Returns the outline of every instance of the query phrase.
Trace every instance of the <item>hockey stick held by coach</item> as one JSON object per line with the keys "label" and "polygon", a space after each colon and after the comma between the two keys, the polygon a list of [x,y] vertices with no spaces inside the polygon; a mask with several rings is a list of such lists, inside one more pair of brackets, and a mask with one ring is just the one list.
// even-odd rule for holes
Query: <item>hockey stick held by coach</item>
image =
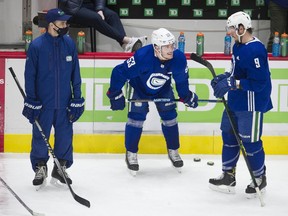
{"label": "hockey stick held by coach", "polygon": [[30,98],[26,97],[24,101],[24,107],[22,113],[29,121],[32,125],[41,113],[42,105],[40,101],[34,100]]}

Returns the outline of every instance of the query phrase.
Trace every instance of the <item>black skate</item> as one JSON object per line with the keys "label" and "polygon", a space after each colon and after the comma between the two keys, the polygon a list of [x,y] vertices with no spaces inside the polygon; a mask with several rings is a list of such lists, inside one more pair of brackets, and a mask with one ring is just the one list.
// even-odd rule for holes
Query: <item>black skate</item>
{"label": "black skate", "polygon": [[[58,181],[62,183],[62,184],[66,184],[65,179],[63,177],[61,170],[60,171],[54,161],[54,165],[51,176],[52,176],[50,183],[56,186],[62,186],[62,185],[58,183]],[[68,174],[67,175],[66,168],[66,161],[64,160],[59,160],[60,165],[65,176],[68,184],[72,184],[72,181]]]}
{"label": "black skate", "polygon": [[178,172],[181,172],[181,167],[183,167],[183,161],[180,156],[178,152],[178,149],[174,150],[170,149],[168,149],[168,156],[170,160],[171,161],[173,166],[177,169]]}
{"label": "black skate", "polygon": [[[263,175],[257,178],[255,178],[257,184],[261,193],[264,193],[265,191],[265,189],[267,185],[266,177],[267,176]],[[247,198],[252,198],[256,197],[257,194],[253,180],[247,187],[245,191],[245,192],[247,196]]]}
{"label": "black skate", "polygon": [[137,171],[139,171],[139,167],[137,157],[137,153],[129,152],[131,151],[126,151],[126,153],[125,160],[128,168],[132,176],[136,176]]}
{"label": "black skate", "polygon": [[234,170],[223,172],[222,175],[220,177],[216,178],[209,179],[209,187],[213,190],[225,193],[234,194],[235,192],[236,181],[235,176],[235,169],[232,169]]}
{"label": "black skate", "polygon": [[45,162],[43,161],[41,161],[36,164],[35,176],[32,183],[34,183],[32,184],[38,188],[35,190],[38,190],[45,186],[46,185],[47,171],[47,166]]}

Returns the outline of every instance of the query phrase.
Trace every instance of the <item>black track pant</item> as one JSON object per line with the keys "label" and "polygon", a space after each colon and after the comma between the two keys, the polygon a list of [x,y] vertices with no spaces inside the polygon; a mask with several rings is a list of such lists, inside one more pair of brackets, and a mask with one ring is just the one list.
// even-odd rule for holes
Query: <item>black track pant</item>
{"label": "black track pant", "polygon": [[94,10],[93,5],[94,4],[83,4],[83,5],[80,9],[76,14],[72,16],[71,21],[71,23],[81,24],[81,25],[94,27],[96,30],[110,38],[115,39],[122,47],[123,41],[122,43],[123,39],[126,35],[124,28],[119,17],[117,13],[110,9],[106,7],[103,9],[103,13],[105,17],[104,21],[99,14]]}

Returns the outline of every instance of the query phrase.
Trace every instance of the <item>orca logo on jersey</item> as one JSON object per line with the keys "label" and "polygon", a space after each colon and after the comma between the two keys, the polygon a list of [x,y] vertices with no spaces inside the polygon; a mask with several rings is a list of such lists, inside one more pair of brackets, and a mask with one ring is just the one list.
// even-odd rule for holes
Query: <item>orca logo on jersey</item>
{"label": "orca logo on jersey", "polygon": [[155,90],[155,89],[159,89],[160,88],[166,83],[166,81],[170,79],[170,77],[160,73],[152,73],[148,79],[146,83],[148,87]]}

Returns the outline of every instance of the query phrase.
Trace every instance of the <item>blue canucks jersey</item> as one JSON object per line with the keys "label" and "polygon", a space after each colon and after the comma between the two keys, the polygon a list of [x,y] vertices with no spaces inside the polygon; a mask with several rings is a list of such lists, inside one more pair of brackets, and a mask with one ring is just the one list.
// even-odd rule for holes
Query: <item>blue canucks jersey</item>
{"label": "blue canucks jersey", "polygon": [[185,55],[180,51],[176,49],[173,53],[173,58],[170,60],[162,61],[154,55],[154,50],[152,45],[148,45],[136,51],[136,52],[133,56],[122,63],[118,65],[113,69],[110,84],[110,91],[116,91],[121,89],[128,80],[130,85],[131,85],[141,98],[155,98],[159,95],[164,91],[171,88],[171,78],[173,77],[176,85],[176,89],[180,98],[185,98],[189,94],[188,73],[187,61]]}
{"label": "blue canucks jersey", "polygon": [[253,40],[248,42],[244,44],[239,43],[235,43],[233,47],[232,66],[232,74],[237,79],[235,80],[240,80],[240,84],[241,88],[233,91],[228,91],[228,105],[232,111],[255,111],[266,112],[273,108],[272,103],[270,96],[272,87],[268,62],[268,57],[267,52],[264,45],[258,39],[254,37]]}

